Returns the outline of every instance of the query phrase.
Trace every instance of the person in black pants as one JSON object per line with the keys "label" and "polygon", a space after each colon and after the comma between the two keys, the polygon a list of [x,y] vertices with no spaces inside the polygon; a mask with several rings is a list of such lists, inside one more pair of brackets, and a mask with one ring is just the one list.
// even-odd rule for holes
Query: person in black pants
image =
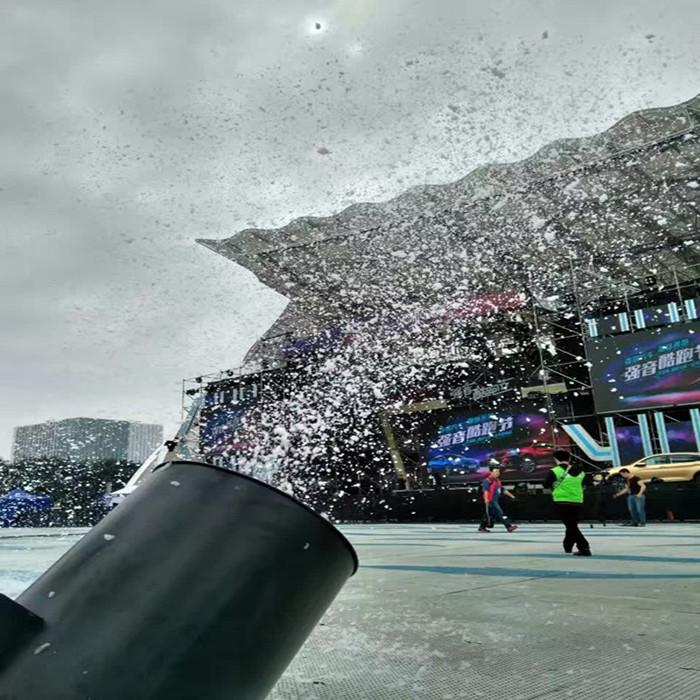
{"label": "person in black pants", "polygon": [[[560,503],[558,505],[560,518],[566,529],[563,544],[565,552],[581,556],[590,556],[592,553],[588,542],[582,532],[580,531],[579,524],[582,511],[581,507],[575,504],[568,504]],[[574,551],[574,545],[578,548]]]}
{"label": "person in black pants", "polygon": [[[597,474],[592,477],[591,483],[593,492],[593,499],[591,511],[591,520],[597,521],[606,527],[607,515],[607,500],[610,494],[610,489],[603,475]],[[591,521],[590,527],[591,529],[595,526]]]}
{"label": "person in black pants", "polygon": [[[560,518],[566,529],[563,544],[565,552],[581,556],[591,556],[590,545],[580,530],[578,525],[583,511],[583,485],[586,475],[582,468],[571,464],[571,456],[569,452],[562,450],[554,451],[555,466],[548,474],[544,483],[544,488],[551,488],[553,500],[558,508]],[[575,544],[577,550],[573,550]]]}

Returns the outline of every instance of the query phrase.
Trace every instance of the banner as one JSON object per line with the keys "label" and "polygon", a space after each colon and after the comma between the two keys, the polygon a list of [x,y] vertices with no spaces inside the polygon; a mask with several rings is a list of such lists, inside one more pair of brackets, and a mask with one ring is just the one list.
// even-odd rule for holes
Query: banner
{"label": "banner", "polygon": [[511,401],[514,394],[514,383],[513,379],[508,378],[494,384],[483,386],[472,383],[465,384],[461,386],[449,388],[450,397],[454,399],[460,399],[472,402],[480,402],[507,394],[511,394]]}
{"label": "banner", "polygon": [[610,337],[589,339],[586,343],[595,403],[598,412],[605,413],[695,403],[700,402],[700,324],[696,321],[665,328],[644,330]]}
{"label": "banner", "polygon": [[449,414],[438,426],[427,451],[427,465],[430,473],[442,478],[447,485],[482,481],[488,474],[490,465],[497,464],[502,468],[502,478],[506,480],[542,480],[554,464],[553,453],[555,449],[570,449],[570,440],[563,431],[556,434],[546,415],[537,404],[525,403],[497,413],[478,412]]}

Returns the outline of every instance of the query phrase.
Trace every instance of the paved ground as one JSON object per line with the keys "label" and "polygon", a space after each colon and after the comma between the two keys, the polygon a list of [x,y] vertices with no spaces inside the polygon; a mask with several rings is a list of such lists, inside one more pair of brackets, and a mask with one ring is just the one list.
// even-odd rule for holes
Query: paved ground
{"label": "paved ground", "polygon": [[[496,531],[487,535],[476,534],[474,525],[370,525],[343,528],[358,549],[362,565],[269,698],[273,700],[396,700],[490,698],[497,700],[660,700],[698,700],[700,694],[700,525],[653,524],[642,530],[612,526],[590,530],[595,557],[580,558],[562,554],[560,526],[527,524],[514,534]],[[15,595],[77,539],[72,533],[56,537],[37,531],[21,532],[0,530],[0,592]]]}
{"label": "paved ground", "polygon": [[35,528],[2,528],[0,532],[0,593],[13,597],[18,595],[65,552],[88,529],[80,528]]}

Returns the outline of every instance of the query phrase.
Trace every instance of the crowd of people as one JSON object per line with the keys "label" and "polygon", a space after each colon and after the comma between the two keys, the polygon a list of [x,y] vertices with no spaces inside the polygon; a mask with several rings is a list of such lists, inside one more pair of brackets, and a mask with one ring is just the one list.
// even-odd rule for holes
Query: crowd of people
{"label": "crowd of people", "polygon": [[[563,547],[565,552],[578,556],[592,556],[592,551],[588,541],[581,531],[579,525],[582,518],[584,503],[584,487],[590,477],[580,465],[573,464],[571,454],[563,449],[554,452],[555,465],[548,473],[543,485],[551,494],[552,499],[557,508],[559,517],[565,528]],[[484,517],[479,527],[479,532],[489,533],[496,522],[502,524],[509,533],[518,529],[504,512],[500,504],[500,499],[503,494],[515,500],[513,493],[503,488],[500,478],[501,470],[495,465],[490,468],[490,475],[481,483],[481,490],[484,503]],[[645,527],[646,523],[645,484],[637,477],[632,475],[628,469],[621,469],[620,474],[625,480],[625,487],[614,494],[613,498],[626,497],[633,526]]]}

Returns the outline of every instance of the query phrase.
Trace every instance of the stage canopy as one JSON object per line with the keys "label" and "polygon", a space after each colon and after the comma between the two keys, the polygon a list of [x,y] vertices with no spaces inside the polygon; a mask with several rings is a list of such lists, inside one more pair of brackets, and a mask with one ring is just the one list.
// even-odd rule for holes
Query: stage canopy
{"label": "stage canopy", "polygon": [[267,333],[268,338],[287,332],[300,338],[355,317],[414,307],[451,309],[470,295],[525,290],[544,297],[571,290],[572,272],[582,294],[588,288],[614,296],[634,289],[645,276],[653,273],[661,284],[673,284],[677,268],[685,278],[696,276],[693,265],[700,265],[698,219],[700,211],[700,95],[681,105],[635,112],[597,136],[553,142],[522,163],[483,166],[452,184],[417,187],[388,202],[356,204],[328,218],[304,217],[275,230],[246,229],[225,240],[199,240],[201,244],[254,272],[259,279],[291,300],[286,312]]}

